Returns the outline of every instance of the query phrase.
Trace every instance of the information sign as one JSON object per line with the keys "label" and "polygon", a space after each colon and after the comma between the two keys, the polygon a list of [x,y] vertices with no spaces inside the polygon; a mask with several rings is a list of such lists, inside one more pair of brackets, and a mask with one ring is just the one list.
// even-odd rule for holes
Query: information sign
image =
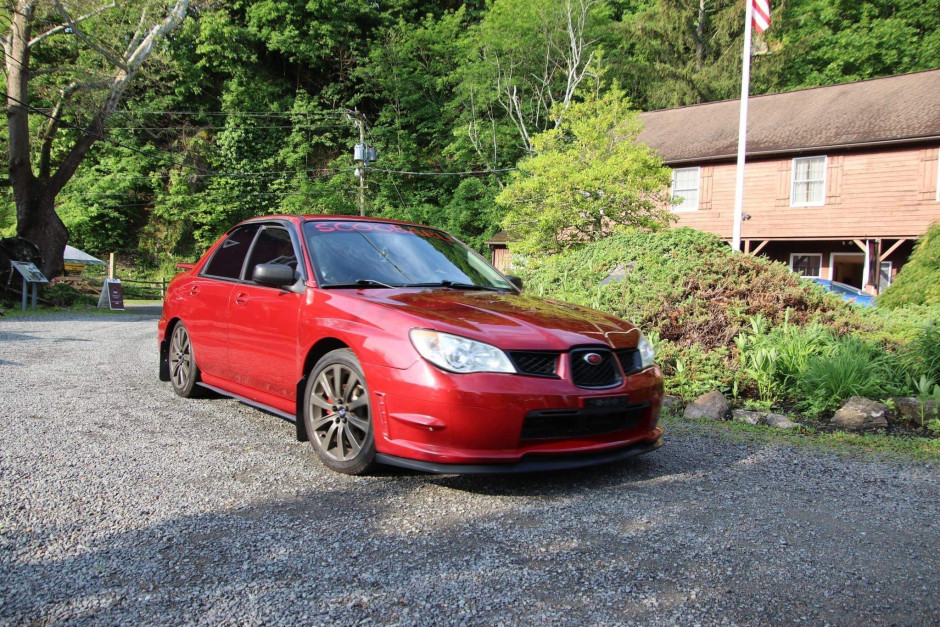
{"label": "information sign", "polygon": [[11,261],[12,267],[23,277],[22,294],[22,310],[25,311],[27,307],[27,287],[32,286],[32,309],[36,310],[37,294],[37,286],[40,284],[46,284],[50,281],[45,277],[37,266],[31,262]]}
{"label": "information sign", "polygon": [[49,280],[44,276],[39,268],[34,264],[30,262],[12,261],[11,262],[13,266],[22,276],[28,283],[37,283],[42,284],[49,283]]}
{"label": "information sign", "polygon": [[103,308],[106,304],[110,310],[124,310],[123,295],[123,291],[122,284],[120,279],[105,279],[101,294],[99,297],[98,308]]}

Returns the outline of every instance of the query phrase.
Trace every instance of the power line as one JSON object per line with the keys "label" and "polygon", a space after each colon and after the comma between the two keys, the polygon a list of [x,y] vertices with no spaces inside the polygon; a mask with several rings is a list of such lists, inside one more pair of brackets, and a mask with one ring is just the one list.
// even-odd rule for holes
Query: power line
{"label": "power line", "polygon": [[[69,129],[87,133],[100,140],[147,157],[160,159],[177,167],[190,169],[196,172],[196,176],[244,176],[248,177],[258,174],[264,175],[273,173],[217,173],[207,169],[194,166],[171,158],[164,154],[147,152],[132,146],[113,140],[106,136],[99,133],[95,133],[88,129],[83,129],[62,120],[57,120],[60,126]],[[471,171],[443,172],[411,171],[373,167],[377,171],[389,174],[430,177],[451,176],[480,176],[517,170],[517,167]],[[0,93],[6,98],[41,116],[55,121],[55,118],[37,108],[15,98],[4,92]],[[395,184],[395,186],[401,201],[405,204],[400,192]],[[339,169],[336,174],[342,173],[343,169]],[[197,114],[194,112],[178,112],[184,113]]]}
{"label": "power line", "polygon": [[386,169],[376,167],[372,168],[383,173],[421,176],[477,176],[505,172],[518,170],[516,167],[509,168],[493,169],[474,171],[442,172],[431,172],[409,171]]}
{"label": "power line", "polygon": [[136,148],[113,140],[99,133],[95,133],[88,129],[83,129],[62,120],[57,120],[52,116],[41,111],[24,102],[17,99],[4,92],[0,92],[7,100],[11,100],[23,107],[51,120],[55,121],[62,127],[88,134],[100,140],[145,156],[161,158],[182,168],[189,168],[199,172],[199,168],[190,165],[183,162],[178,162],[164,155],[160,154],[155,155]]}
{"label": "power line", "polygon": [[131,115],[135,114],[150,115],[209,116],[252,117],[263,117],[286,118],[319,116],[325,118],[335,115],[344,115],[346,111],[314,112],[282,112],[244,111],[240,112],[208,111],[159,110],[133,110],[127,109],[115,111],[113,115]]}

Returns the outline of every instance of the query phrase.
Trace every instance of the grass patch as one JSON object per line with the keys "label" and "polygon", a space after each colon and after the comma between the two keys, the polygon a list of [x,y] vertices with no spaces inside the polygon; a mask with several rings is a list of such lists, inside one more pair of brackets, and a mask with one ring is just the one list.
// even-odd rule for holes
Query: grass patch
{"label": "grass patch", "polygon": [[689,420],[674,413],[664,411],[659,422],[665,429],[665,435],[690,436],[725,439],[729,441],[761,446],[790,446],[832,453],[872,456],[881,460],[898,461],[940,462],[940,440],[911,435],[879,434],[880,433],[860,434],[838,431],[830,432],[818,430],[811,426],[798,430],[782,430],[764,426],[756,426],[734,421],[713,421],[705,419]]}

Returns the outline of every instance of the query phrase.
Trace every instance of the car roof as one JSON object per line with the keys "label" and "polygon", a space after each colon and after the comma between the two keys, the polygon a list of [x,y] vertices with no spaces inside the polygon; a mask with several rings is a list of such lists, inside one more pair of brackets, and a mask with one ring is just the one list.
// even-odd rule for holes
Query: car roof
{"label": "car roof", "polygon": [[283,220],[288,220],[297,223],[303,222],[326,221],[352,221],[375,222],[402,225],[441,230],[440,228],[417,223],[370,216],[326,214],[280,214],[274,215],[258,216],[244,220],[239,224],[251,223],[260,221]]}

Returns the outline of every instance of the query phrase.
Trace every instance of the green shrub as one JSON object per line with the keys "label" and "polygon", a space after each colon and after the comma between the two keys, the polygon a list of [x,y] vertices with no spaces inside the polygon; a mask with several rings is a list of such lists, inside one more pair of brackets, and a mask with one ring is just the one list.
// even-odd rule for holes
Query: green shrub
{"label": "green shrub", "polygon": [[856,336],[846,336],[835,342],[825,354],[809,357],[805,369],[797,379],[797,389],[802,399],[799,406],[811,414],[819,414],[835,410],[844,401],[853,396],[861,396],[874,399],[883,398],[897,392],[896,378],[891,356],[883,351],[880,345],[869,343]]}
{"label": "green shrub", "polygon": [[760,314],[773,326],[782,322],[786,311],[790,310],[790,323],[799,326],[815,321],[833,328],[840,333],[873,325],[854,308],[815,285],[797,278],[784,264],[734,252],[717,236],[685,227],[656,233],[636,232],[620,234],[563,254],[522,260],[523,268],[513,269],[524,277],[528,293],[594,307],[639,324],[645,331],[656,330],[664,340],[686,347],[698,345],[706,349],[733,346],[733,339],[746,325],[749,317]]}
{"label": "green shrub", "polygon": [[762,316],[755,316],[750,321],[750,328],[735,338],[744,375],[756,385],[760,400],[767,402],[789,399],[799,379],[805,371],[810,359],[827,353],[835,339],[833,333],[823,325],[815,323],[802,327],[790,324],[789,311],[784,314],[784,324],[770,328]]}
{"label": "green shrub", "polygon": [[923,377],[930,383],[940,384],[940,325],[932,321],[923,327],[918,334],[900,350],[898,357],[899,364],[903,369],[905,375],[915,379]]}
{"label": "green shrub", "polygon": [[665,378],[665,390],[667,394],[689,400],[716,389],[726,392],[731,390],[735,379],[735,370],[728,350],[723,348],[709,350],[699,345],[693,345],[689,347],[682,347],[667,340],[661,340],[656,343],[657,361],[664,370]]}
{"label": "green shrub", "polygon": [[940,304],[940,223],[934,223],[918,242],[908,263],[903,266],[891,286],[877,299],[878,307],[894,308],[906,305],[919,304]]}
{"label": "green shrub", "polygon": [[70,284],[63,282],[49,284],[45,286],[42,291],[42,297],[56,307],[70,307],[78,305],[96,305],[98,301],[97,296],[84,293],[78,290]]}

